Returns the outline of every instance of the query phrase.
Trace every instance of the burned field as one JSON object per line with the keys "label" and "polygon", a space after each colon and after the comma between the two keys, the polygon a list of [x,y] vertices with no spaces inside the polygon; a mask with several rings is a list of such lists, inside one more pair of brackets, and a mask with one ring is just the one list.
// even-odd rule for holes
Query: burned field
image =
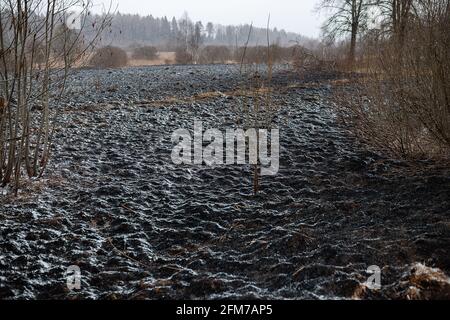
{"label": "burned field", "polygon": [[[276,176],[262,178],[260,192],[255,197],[252,187],[252,168],[248,166],[216,166],[176,165],[171,162],[172,132],[181,128],[191,129],[195,119],[201,119],[206,127],[224,129],[235,125],[240,116],[237,107],[245,103],[245,94],[239,90],[242,80],[236,67],[219,65],[134,68],[115,70],[82,70],[70,78],[57,128],[50,165],[42,181],[28,182],[21,191],[17,202],[5,195],[0,198],[0,298],[58,298],[158,299],[177,298],[275,298],[288,299],[357,298],[368,299],[391,298],[450,298],[450,172],[430,162],[414,163],[390,159],[370,150],[339,122],[327,97],[331,94],[337,74],[316,74],[300,79],[295,73],[279,70],[274,73],[272,103],[278,107],[274,123],[280,131],[280,170]],[[67,291],[65,272],[70,265],[78,265],[82,273],[82,290],[75,292]],[[381,267],[382,289],[374,291],[366,288],[367,268],[373,265]]]}

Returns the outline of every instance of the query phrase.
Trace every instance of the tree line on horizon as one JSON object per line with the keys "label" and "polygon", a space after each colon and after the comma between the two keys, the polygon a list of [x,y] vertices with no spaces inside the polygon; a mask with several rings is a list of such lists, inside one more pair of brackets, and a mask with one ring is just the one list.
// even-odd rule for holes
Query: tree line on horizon
{"label": "tree line on horizon", "polygon": [[293,32],[289,32],[275,27],[270,29],[255,27],[250,24],[243,24],[238,26],[215,24],[212,22],[192,21],[187,13],[178,19],[174,17],[170,20],[166,17],[155,17],[151,15],[143,16],[136,14],[122,14],[118,12],[112,15],[111,29],[102,36],[102,43],[123,47],[151,45],[169,50],[173,50],[179,46],[181,41],[189,41],[195,38],[196,42],[206,45],[229,46],[241,46],[248,42],[248,46],[267,45],[267,38],[268,34],[271,42],[280,46],[291,46],[295,44],[299,44],[306,47],[314,47],[319,41]]}

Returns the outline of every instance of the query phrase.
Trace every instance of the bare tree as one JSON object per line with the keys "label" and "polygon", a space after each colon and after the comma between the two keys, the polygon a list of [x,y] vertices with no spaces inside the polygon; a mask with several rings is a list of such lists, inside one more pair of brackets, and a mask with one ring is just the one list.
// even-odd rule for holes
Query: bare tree
{"label": "bare tree", "polygon": [[383,19],[382,24],[382,28],[387,31],[392,35],[394,35],[395,39],[401,47],[403,45],[407,28],[408,22],[411,18],[412,12],[414,9],[414,0],[378,0],[376,4],[378,8]]}
{"label": "bare tree", "polygon": [[321,9],[330,10],[332,14],[327,20],[323,26],[323,32],[325,36],[330,42],[334,42],[338,38],[350,35],[350,48],[348,58],[350,64],[354,62],[355,58],[357,39],[359,34],[366,26],[368,19],[370,5],[374,4],[368,0],[323,0],[320,7]]}
{"label": "bare tree", "polygon": [[206,26],[207,37],[209,41],[210,40],[214,38],[214,26],[212,22],[208,22]]}
{"label": "bare tree", "polygon": [[195,23],[194,29],[192,34],[190,37],[189,46],[193,57],[195,62],[198,62],[199,58],[199,52],[200,48],[203,43],[203,27],[202,23],[199,21]]}

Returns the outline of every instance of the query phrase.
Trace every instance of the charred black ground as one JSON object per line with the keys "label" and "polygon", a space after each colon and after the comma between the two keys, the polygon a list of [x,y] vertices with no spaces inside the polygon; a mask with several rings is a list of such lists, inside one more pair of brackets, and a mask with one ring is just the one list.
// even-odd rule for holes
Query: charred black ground
{"label": "charred black ground", "polygon": [[[0,298],[291,298],[414,298],[449,298],[450,249],[450,173],[431,162],[412,163],[390,159],[371,151],[356,140],[346,128],[339,124],[328,100],[336,74],[315,74],[302,79],[293,73],[278,71],[273,80],[274,91],[273,102],[280,108],[275,121],[281,133],[281,169],[276,177],[263,177],[260,195],[254,197],[252,187],[252,169],[247,166],[175,166],[171,160],[171,133],[178,128],[192,129],[194,118],[202,120],[205,126],[223,129],[235,125],[235,109],[244,99],[229,93],[243,84],[235,66],[177,66],[166,67],[132,68],[112,71],[84,70],[71,78],[68,93],[60,107],[64,108],[55,140],[51,165],[43,181],[29,184],[14,203],[6,196],[0,197]],[[65,275],[66,267],[76,264],[82,271],[82,291],[75,293],[67,292]],[[364,287],[370,264],[382,267],[382,291],[372,291]],[[38,196],[30,196],[27,189],[39,189]]]}

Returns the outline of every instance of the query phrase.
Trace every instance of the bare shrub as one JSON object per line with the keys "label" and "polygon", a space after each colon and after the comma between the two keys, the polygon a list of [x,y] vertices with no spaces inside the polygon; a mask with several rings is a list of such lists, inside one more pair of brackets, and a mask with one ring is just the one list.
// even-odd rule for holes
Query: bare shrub
{"label": "bare shrub", "polygon": [[231,51],[228,47],[224,46],[217,46],[209,45],[211,46],[206,46],[201,50],[200,59],[200,63],[210,64],[219,63],[225,63],[228,61],[232,60],[232,55]]}
{"label": "bare shrub", "polygon": [[366,75],[357,79],[357,91],[345,94],[340,103],[346,105],[348,118],[359,134],[371,142],[404,157],[449,157],[450,151],[450,0],[437,0],[435,1],[415,1],[408,21],[404,21],[405,26],[387,36],[381,32],[370,37],[366,44],[365,63]]}
{"label": "bare shrub", "polygon": [[134,49],[133,48],[132,58],[135,59],[150,60],[154,60],[158,58],[158,50],[156,47],[150,46],[146,46],[142,47],[138,47]]}
{"label": "bare shrub", "polygon": [[111,46],[107,46],[97,50],[93,57],[90,60],[90,65],[97,68],[118,68],[125,67],[128,62],[128,58],[127,54],[123,49],[116,47]]}
{"label": "bare shrub", "polygon": [[242,61],[246,64],[261,64],[265,63],[268,59],[268,51],[267,47],[261,46],[254,46],[252,47],[241,47],[236,50],[235,55],[235,61],[239,61],[241,57],[244,57],[244,61]]}
{"label": "bare shrub", "polygon": [[302,75],[307,72],[315,70],[321,69],[322,65],[322,61],[312,52],[300,46],[296,46],[292,48],[292,65],[297,72]]}
{"label": "bare shrub", "polygon": [[175,60],[177,64],[189,64],[193,62],[193,55],[184,47],[177,47],[175,51]]}
{"label": "bare shrub", "polygon": [[299,46],[283,47],[276,44],[272,44],[267,46],[240,47],[236,49],[235,54],[235,60],[238,61],[244,56],[244,63],[261,64],[265,64],[269,59],[274,63],[291,62],[295,57],[295,49]]}
{"label": "bare shrub", "polygon": [[[66,79],[74,63],[82,59],[85,53],[92,48],[101,33],[110,23],[109,14],[97,19],[89,14],[90,2],[74,0],[69,2],[54,0],[3,0],[0,4],[0,187],[11,186],[13,191],[17,194],[23,176],[34,177],[41,177],[49,161],[52,141],[61,105],[60,99],[66,88]],[[69,13],[75,7],[84,7],[79,16],[80,28],[72,30],[65,26]],[[84,38],[84,32],[89,32],[89,38]]]}
{"label": "bare shrub", "polygon": [[[83,40],[78,37],[80,36],[76,31],[71,29],[65,24],[57,25],[54,31],[54,35],[52,52],[55,57],[60,57],[69,65],[73,65],[80,57],[83,53],[84,49]],[[45,52],[42,43],[37,49],[35,55],[36,62],[41,63],[45,54]]]}
{"label": "bare shrub", "polygon": [[324,50],[310,50],[303,47],[299,45],[297,45],[290,48],[289,57],[288,61],[290,62],[291,66],[298,75],[302,78],[314,73],[333,73],[337,71],[337,67],[335,59],[331,59],[326,55],[324,55]]}

